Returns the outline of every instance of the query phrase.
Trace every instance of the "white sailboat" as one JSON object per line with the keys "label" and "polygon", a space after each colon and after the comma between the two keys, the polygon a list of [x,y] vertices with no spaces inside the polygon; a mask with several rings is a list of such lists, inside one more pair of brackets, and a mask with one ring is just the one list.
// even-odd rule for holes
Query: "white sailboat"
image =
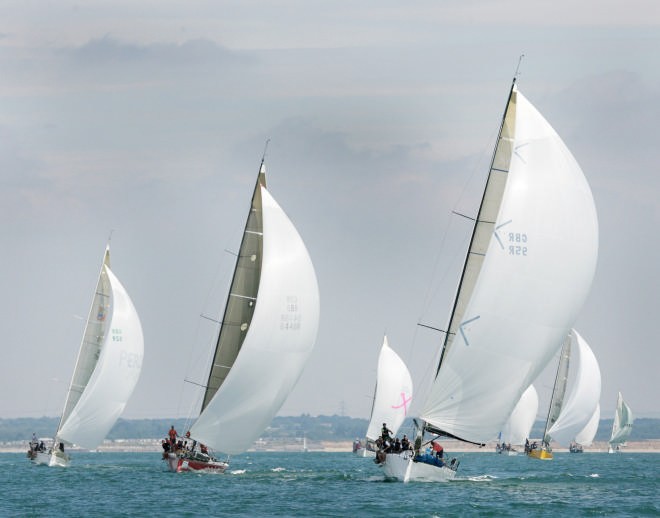
{"label": "white sailboat", "polygon": [[531,429],[535,422],[538,410],[539,402],[538,394],[534,386],[530,385],[520,398],[509,418],[502,429],[499,441],[496,447],[496,452],[502,454],[511,456],[519,454],[515,446],[522,446],[529,437]]}
{"label": "white sailboat", "polygon": [[[599,403],[601,388],[601,375],[597,360],[593,352],[586,342],[577,331],[573,329],[567,338],[562,350],[547,421],[541,447],[532,449],[529,453],[531,457],[547,460],[552,458],[551,440],[579,451],[576,445],[576,437],[587,425],[593,417]],[[564,398],[570,372],[575,372],[575,379],[567,399]]]}
{"label": "white sailboat", "polygon": [[28,457],[38,464],[67,467],[71,458],[64,452],[64,444],[73,444],[90,449],[96,448],[104,439],[122,412],[131,395],[140,375],[143,355],[143,337],[141,325],[135,308],[125,289],[111,270],[109,246],[106,249],[102,265],[65,405],[52,447],[47,450],[31,443]]}
{"label": "white sailboat", "polygon": [[[450,437],[479,444],[495,439],[522,394],[547,364],[572,326],[588,294],[595,270],[598,245],[598,225],[592,194],[580,167],[553,128],[519,91],[514,79],[502,121],[485,188],[433,384],[420,416],[421,422],[415,442],[417,450],[424,445],[424,433]],[[402,480],[446,480],[456,476],[453,467],[416,462],[412,455],[388,455],[383,467],[386,477]]]}
{"label": "white sailboat", "polygon": [[620,391],[618,394],[616,407],[611,436],[609,443],[608,452],[613,453],[620,451],[620,447],[624,444],[631,433],[634,420],[633,414],[630,408],[623,399]]}
{"label": "white sailboat", "polygon": [[367,430],[365,444],[356,445],[354,449],[355,454],[362,457],[375,457],[377,448],[375,442],[381,435],[381,425],[385,423],[395,437],[408,412],[413,395],[413,385],[411,376],[406,365],[396,352],[390,346],[385,335],[379,356],[377,372],[377,380],[374,395],[370,420]]}
{"label": "white sailboat", "polygon": [[216,459],[207,448],[230,455],[245,451],[270,423],[299,378],[315,342],[319,320],[319,295],[316,277],[310,257],[300,236],[294,226],[266,188],[264,159],[262,159],[240,248],[211,364],[200,413],[189,432],[188,448],[164,453],[164,457],[173,472],[202,470],[223,472],[229,463]]}

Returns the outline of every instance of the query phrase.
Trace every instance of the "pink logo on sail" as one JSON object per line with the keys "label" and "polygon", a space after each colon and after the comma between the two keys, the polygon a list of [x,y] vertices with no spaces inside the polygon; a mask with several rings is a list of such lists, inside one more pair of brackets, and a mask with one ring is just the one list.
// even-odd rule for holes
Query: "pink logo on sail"
{"label": "pink logo on sail", "polygon": [[406,394],[403,392],[401,392],[402,403],[400,405],[396,406],[391,406],[391,408],[396,409],[403,408],[404,410],[404,414],[407,414],[407,405],[412,399],[412,397],[406,398]]}

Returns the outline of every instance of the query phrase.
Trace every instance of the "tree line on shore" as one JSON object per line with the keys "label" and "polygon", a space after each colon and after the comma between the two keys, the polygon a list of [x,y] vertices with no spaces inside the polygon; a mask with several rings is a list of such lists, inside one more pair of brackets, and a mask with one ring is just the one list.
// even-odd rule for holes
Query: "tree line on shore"
{"label": "tree line on shore", "polygon": [[[368,423],[367,419],[336,415],[330,416],[314,416],[305,414],[298,416],[276,416],[267,430],[262,434],[262,438],[275,439],[293,439],[305,437],[313,441],[350,441],[364,437]],[[119,419],[108,435],[106,439],[153,439],[164,438],[172,424],[182,436],[190,425],[190,421],[182,418],[159,418],[157,419]],[[40,437],[44,438],[52,436],[58,425],[59,417],[41,417],[37,418],[0,418],[0,442],[27,440],[35,433]],[[639,441],[660,439],[660,419],[650,418],[639,418],[635,420],[631,441]],[[602,419],[599,426],[595,441],[609,441],[612,425],[612,419]],[[537,421],[531,432],[531,437],[541,437],[545,422]],[[401,428],[401,433],[408,433],[412,428],[412,419],[407,419]]]}

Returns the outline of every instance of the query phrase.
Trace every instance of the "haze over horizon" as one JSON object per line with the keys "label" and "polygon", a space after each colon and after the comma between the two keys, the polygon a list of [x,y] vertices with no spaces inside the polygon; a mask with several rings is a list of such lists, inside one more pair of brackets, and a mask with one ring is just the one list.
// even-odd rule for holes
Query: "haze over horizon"
{"label": "haze over horizon", "polygon": [[[575,326],[596,353],[602,373],[601,417],[611,418],[618,390],[639,417],[660,417],[656,368],[660,361],[651,311],[659,307],[660,220],[657,122],[660,118],[660,10],[652,0],[559,2],[533,8],[520,0],[459,2],[448,1],[308,3],[301,0],[266,2],[151,2],[39,3],[6,0],[0,28],[1,235],[4,249],[0,271],[3,342],[1,417],[60,415],[105,245],[111,232],[112,269],[127,289],[140,315],[146,340],[142,376],[122,418],[184,417],[198,413],[198,391],[191,382],[203,382],[216,326],[199,315],[220,315],[265,141],[271,139],[266,159],[268,188],[299,230],[314,262],[321,293],[321,323],[315,350],[301,379],[278,415],[369,415],[378,354],[384,333],[412,370],[416,395],[413,416],[429,383],[440,335],[417,324],[445,327],[471,230],[471,221],[451,213],[475,215],[512,76],[523,53],[519,88],[555,128],[582,167],[596,201],[600,230],[599,264],[590,295]],[[552,364],[537,385],[541,400],[539,420],[546,414]]]}

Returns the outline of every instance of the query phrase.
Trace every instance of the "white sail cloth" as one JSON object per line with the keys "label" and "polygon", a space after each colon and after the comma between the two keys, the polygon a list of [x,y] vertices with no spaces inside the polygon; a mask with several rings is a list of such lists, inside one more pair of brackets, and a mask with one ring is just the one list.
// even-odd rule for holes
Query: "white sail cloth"
{"label": "white sail cloth", "polygon": [[83,390],[75,405],[63,418],[56,438],[90,449],[97,447],[104,439],[126,406],[140,375],[143,355],[143,333],[136,310],[125,289],[107,265],[103,264],[99,287],[106,276],[109,289],[104,295],[106,299],[101,307],[92,306],[89,319],[100,325],[96,329],[103,334],[97,337],[101,345],[99,358],[95,365],[88,366],[93,370],[85,387],[80,387],[72,383],[70,391],[75,392]]}
{"label": "white sail cloth", "polygon": [[238,357],[222,385],[191,428],[191,436],[214,449],[229,454],[239,453],[246,450],[270,423],[297,381],[314,346],[319,322],[319,295],[316,277],[310,257],[300,236],[292,223],[264,186],[258,186],[261,191],[263,207],[263,255],[261,277],[254,315]]}
{"label": "white sail cloth", "polygon": [[514,445],[522,445],[530,436],[530,431],[533,426],[537,416],[539,401],[538,394],[534,386],[530,385],[522,395],[502,430],[501,435],[501,441],[507,444]]}
{"label": "white sail cloth", "polygon": [[600,419],[600,404],[598,404],[591,418],[584,428],[577,434],[575,438],[575,442],[584,446],[590,446],[593,442],[599,425]]}
{"label": "white sail cloth", "polygon": [[470,299],[456,303],[463,316],[450,329],[452,343],[447,348],[421,417],[434,428],[468,441],[483,443],[496,437],[522,394],[552,358],[573,324],[589,292],[595,270],[598,247],[598,223],[592,194],[580,167],[555,131],[514,86],[508,107],[489,182],[503,193],[497,213],[488,213],[499,201],[486,192],[480,213],[485,231],[478,224],[470,254],[481,259],[482,264],[473,268],[468,263],[460,290],[472,289]]}
{"label": "white sail cloth", "polygon": [[572,330],[570,338],[572,340],[570,370],[576,373],[569,397],[563,404],[559,415],[557,419],[547,432],[552,439],[560,444],[567,446],[572,442],[576,441],[576,437],[587,424],[592,417],[599,402],[601,390],[601,375],[597,360],[593,352],[586,342],[576,331]]}
{"label": "white sail cloth", "polygon": [[385,337],[379,355],[376,386],[372,411],[369,425],[367,430],[366,437],[375,441],[381,434],[382,423],[387,423],[388,428],[396,435],[409,410],[413,395],[413,386],[412,379],[406,365],[393,349],[389,347],[387,337]]}

